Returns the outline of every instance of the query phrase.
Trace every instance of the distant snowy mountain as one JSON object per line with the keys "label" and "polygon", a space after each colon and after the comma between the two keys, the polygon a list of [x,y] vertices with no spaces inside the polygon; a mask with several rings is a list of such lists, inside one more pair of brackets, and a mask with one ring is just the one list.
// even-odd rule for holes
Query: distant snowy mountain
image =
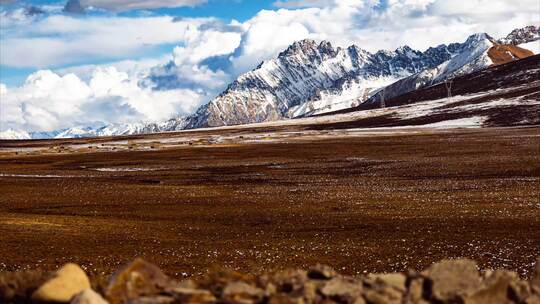
{"label": "distant snowy mountain", "polygon": [[79,126],[48,132],[31,132],[19,131],[11,129],[0,133],[0,139],[48,139],[71,138],[96,137],[107,136],[116,136],[142,134],[162,132],[173,131],[178,131],[185,128],[186,121],[184,117],[180,117],[157,123],[155,122],[123,124],[112,124],[99,127],[91,127]]}
{"label": "distant snowy mountain", "polygon": [[31,137],[29,133],[28,132],[10,129],[8,129],[8,130],[0,132],[0,139],[11,139],[20,140],[27,139],[31,139]]}
{"label": "distant snowy mountain", "polygon": [[529,26],[513,30],[510,34],[505,37],[498,40],[499,43],[504,44],[511,45],[515,45],[520,47],[531,51],[536,54],[540,54],[540,26]]}
{"label": "distant snowy mountain", "polygon": [[509,34],[505,37],[498,40],[499,44],[504,44],[519,45],[535,41],[540,40],[540,27],[534,26],[528,26],[523,28],[515,29]]}
{"label": "distant snowy mountain", "polygon": [[326,41],[303,40],[294,43],[276,57],[262,63],[253,70],[239,76],[224,92],[189,116],[176,118],[163,122],[106,125],[99,127],[77,127],[51,132],[28,133],[11,130],[0,133],[0,138],[54,138],[125,135],[182,130],[204,127],[243,124],[309,116],[353,107],[363,104],[375,104],[380,99],[383,87],[385,98],[393,97],[452,78],[532,55],[533,54],[515,45],[538,42],[538,28],[533,26],[515,30],[503,39],[496,40],[484,33],[472,35],[463,43],[454,43],[430,48],[423,52],[404,46],[392,51],[381,50],[373,54],[354,45],[345,48],[337,47]]}
{"label": "distant snowy mountain", "polygon": [[188,118],[187,128],[229,125],[268,121],[305,116],[351,107],[367,99],[380,88],[407,76],[438,65],[452,57],[459,46],[455,44],[430,49],[422,53],[405,46],[393,51],[382,51],[372,54],[354,45],[347,48],[333,47],[330,42],[325,41],[318,43],[312,40],[303,40],[294,43],[275,58],[262,63],[255,69],[238,77],[223,93]]}
{"label": "distant snowy mountain", "polygon": [[469,74],[496,65],[502,64],[519,59],[534,55],[532,52],[513,45],[503,45],[499,43],[487,34],[483,33],[470,36],[465,43],[461,44],[452,58],[435,67],[427,69],[420,72],[404,78],[388,86],[370,98],[366,103],[377,103],[381,100],[383,93],[385,99],[393,98],[414,90],[439,83],[460,76]]}

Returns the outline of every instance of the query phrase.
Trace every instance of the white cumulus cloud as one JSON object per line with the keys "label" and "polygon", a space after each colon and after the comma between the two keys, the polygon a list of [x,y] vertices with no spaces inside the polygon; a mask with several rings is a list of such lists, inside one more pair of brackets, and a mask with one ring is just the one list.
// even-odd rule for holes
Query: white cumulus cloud
{"label": "white cumulus cloud", "polygon": [[130,79],[127,73],[120,72],[113,67],[105,68],[98,67],[94,71],[89,81],[85,82],[74,74],[68,74],[61,76],[49,70],[42,70],[30,75],[22,86],[9,89],[4,86],[0,86],[1,100],[1,129],[23,129],[27,131],[49,131],[79,125],[87,125],[109,123],[123,123],[141,121],[158,121],[167,119],[177,114],[188,113],[194,110],[200,102],[200,97],[195,91],[178,89],[173,90],[157,91],[141,87],[136,79]]}

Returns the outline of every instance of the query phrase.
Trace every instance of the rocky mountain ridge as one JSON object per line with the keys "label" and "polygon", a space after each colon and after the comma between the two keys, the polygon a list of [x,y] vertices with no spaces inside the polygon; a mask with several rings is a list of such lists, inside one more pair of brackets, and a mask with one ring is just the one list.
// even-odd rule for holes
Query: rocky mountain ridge
{"label": "rocky mountain ridge", "polygon": [[477,71],[483,70],[491,66],[507,63],[518,59],[522,59],[535,54],[532,52],[513,45],[502,45],[486,33],[471,35],[466,42],[461,45],[457,54],[450,59],[432,68],[426,69],[420,72],[401,79],[386,87],[370,98],[366,103],[377,103],[381,101],[383,94],[385,99],[390,99],[415,90],[440,83],[461,76],[473,73]]}
{"label": "rocky mountain ridge", "polygon": [[528,26],[521,28],[515,29],[509,34],[505,37],[498,40],[499,44],[504,44],[519,45],[535,41],[540,40],[540,26],[536,26],[530,25],[532,26]]}
{"label": "rocky mountain ridge", "polygon": [[455,43],[429,48],[423,52],[404,46],[392,51],[381,50],[373,54],[354,45],[345,48],[335,47],[328,41],[317,42],[309,39],[295,42],[275,58],[261,63],[257,68],[238,77],[224,92],[189,116],[175,118],[162,122],[105,125],[96,128],[82,126],[51,132],[27,132],[14,130],[0,131],[0,138],[15,139],[57,138],[124,135],[147,133],[271,121],[289,118],[304,117],[355,107],[365,102],[374,103],[380,101],[383,86],[385,98],[390,98],[455,77],[528,56],[533,54],[513,45],[538,40],[538,27],[532,26],[515,30],[504,38],[497,40],[484,33],[471,35],[464,43]]}

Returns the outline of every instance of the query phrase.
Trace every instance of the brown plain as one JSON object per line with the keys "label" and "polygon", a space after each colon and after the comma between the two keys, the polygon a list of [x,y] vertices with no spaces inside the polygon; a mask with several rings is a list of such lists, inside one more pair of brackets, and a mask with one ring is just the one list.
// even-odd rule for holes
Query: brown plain
{"label": "brown plain", "polygon": [[[157,264],[169,274],[178,277],[203,274],[212,267],[227,267],[253,273],[290,267],[306,267],[319,263],[331,265],[341,273],[390,272],[424,268],[441,258],[466,257],[477,260],[482,268],[508,268],[527,277],[540,250],[540,127],[496,128],[446,131],[431,130],[338,137],[303,137],[300,129],[296,140],[238,142],[163,148],[151,142],[155,147],[148,151],[120,149],[100,153],[95,147],[83,153],[66,149],[53,153],[0,153],[0,272],[31,268],[52,269],[68,261],[78,263],[90,274],[107,274],[136,257],[142,257]],[[56,146],[63,141],[22,142],[0,142],[3,147]],[[151,168],[147,171],[96,171],[97,168]],[[66,140],[71,143],[97,142],[108,139]],[[249,130],[229,130],[241,139]],[[151,135],[152,140],[169,135]],[[193,132],[199,136],[205,132]]]}

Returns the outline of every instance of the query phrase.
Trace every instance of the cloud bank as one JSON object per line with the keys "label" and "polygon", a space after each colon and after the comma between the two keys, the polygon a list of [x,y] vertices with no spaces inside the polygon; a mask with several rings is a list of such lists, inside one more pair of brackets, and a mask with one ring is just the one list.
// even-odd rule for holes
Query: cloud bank
{"label": "cloud bank", "polygon": [[130,79],[127,73],[120,72],[114,67],[107,68],[96,68],[87,83],[74,74],[67,74],[62,76],[49,70],[42,70],[30,75],[22,87],[11,89],[0,85],[0,98],[2,102],[1,120],[3,129],[21,129],[29,131],[48,131],[80,125],[101,125],[105,123],[125,123],[141,121],[158,121],[168,119],[172,113],[190,113],[200,102],[198,94],[190,90],[179,89],[163,91],[156,91],[140,87],[135,79]]}

